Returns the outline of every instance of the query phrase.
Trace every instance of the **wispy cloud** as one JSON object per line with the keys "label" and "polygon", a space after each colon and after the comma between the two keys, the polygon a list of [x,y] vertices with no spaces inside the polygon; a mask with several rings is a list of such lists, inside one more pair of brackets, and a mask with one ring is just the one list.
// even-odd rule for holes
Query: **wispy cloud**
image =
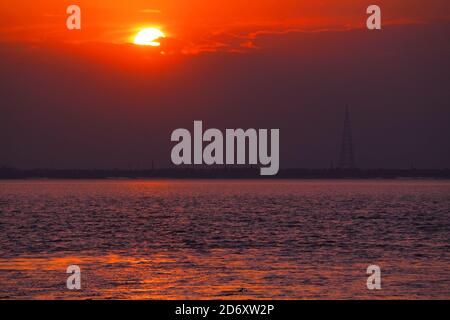
{"label": "wispy cloud", "polygon": [[149,14],[154,13],[152,14],[157,14],[161,13],[161,10],[157,9],[142,9],[138,11],[141,13],[145,13]]}

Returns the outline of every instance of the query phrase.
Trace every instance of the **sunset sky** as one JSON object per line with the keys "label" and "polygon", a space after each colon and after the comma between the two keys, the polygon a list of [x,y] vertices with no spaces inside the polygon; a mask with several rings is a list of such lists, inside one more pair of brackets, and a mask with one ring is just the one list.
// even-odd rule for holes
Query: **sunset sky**
{"label": "sunset sky", "polygon": [[[121,44],[130,42],[134,34],[144,26],[158,26],[167,34],[173,47],[185,53],[194,53],[208,51],[233,51],[251,47],[260,35],[290,32],[348,30],[365,26],[365,10],[372,2],[361,0],[324,0],[318,1],[296,0],[250,0],[243,4],[241,0],[216,1],[194,0],[178,0],[174,1],[158,0],[136,0],[124,1],[90,0],[72,1],[50,0],[35,1],[31,0],[22,0],[18,2],[3,1],[0,5],[0,10],[2,17],[0,24],[0,39],[4,41],[65,42],[101,42]],[[449,19],[449,2],[445,0],[435,0],[431,3],[423,0],[413,0],[406,2],[401,0],[377,1],[382,8],[384,24],[415,24]],[[82,10],[82,32],[68,32],[65,27],[66,14],[65,10],[69,4],[78,4]]]}
{"label": "sunset sky", "polygon": [[[358,0],[333,0],[311,1],[295,0],[221,1],[187,0],[161,1],[132,0],[124,1],[89,0],[78,1],[42,0],[21,0],[0,2],[0,166],[76,168],[148,167],[152,159],[162,166],[168,165],[170,157],[170,131],[180,127],[192,128],[192,120],[203,120],[208,127],[227,128],[241,127],[281,128],[281,167],[327,167],[337,159],[345,105],[349,104],[352,117],[357,162],[362,167],[450,167],[449,125],[450,111],[449,102],[450,4],[449,0],[393,0],[375,2],[382,8],[383,30],[371,32],[365,28],[367,6],[375,3]],[[144,27],[156,27],[166,35],[158,48],[132,45],[134,36]],[[72,4],[80,5],[82,12],[82,31],[69,31],[66,27],[66,7]]]}

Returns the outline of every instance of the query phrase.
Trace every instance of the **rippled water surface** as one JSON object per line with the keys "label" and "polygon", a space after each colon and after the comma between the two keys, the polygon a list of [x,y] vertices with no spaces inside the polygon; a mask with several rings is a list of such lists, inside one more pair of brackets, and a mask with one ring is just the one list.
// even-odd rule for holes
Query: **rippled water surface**
{"label": "rippled water surface", "polygon": [[[188,181],[114,180],[50,181],[0,181],[0,298],[65,299],[198,298],[241,299],[256,298],[308,299],[313,298],[450,298],[450,181],[440,181]],[[382,289],[374,292],[366,288],[366,267],[372,264],[380,265],[382,272]],[[76,263],[81,268],[82,288],[79,292],[66,290],[66,267]]]}

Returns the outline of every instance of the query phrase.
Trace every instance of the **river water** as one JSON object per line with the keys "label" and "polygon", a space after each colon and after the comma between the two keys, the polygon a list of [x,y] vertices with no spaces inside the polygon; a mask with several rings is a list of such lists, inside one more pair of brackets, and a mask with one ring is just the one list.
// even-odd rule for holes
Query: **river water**
{"label": "river water", "polygon": [[[228,299],[313,299],[450,298],[450,181],[410,180],[197,180],[25,180],[21,181],[0,181],[0,299]],[[66,267],[74,264],[81,268],[81,291],[66,289]],[[381,268],[381,290],[368,291],[366,268],[374,264]]]}

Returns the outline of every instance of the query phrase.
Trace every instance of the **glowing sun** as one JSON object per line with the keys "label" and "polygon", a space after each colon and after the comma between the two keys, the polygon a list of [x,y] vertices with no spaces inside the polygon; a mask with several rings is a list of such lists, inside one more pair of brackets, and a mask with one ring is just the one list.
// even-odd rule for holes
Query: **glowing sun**
{"label": "glowing sun", "polygon": [[165,34],[160,30],[156,28],[147,28],[140,30],[135,37],[133,43],[137,45],[155,46],[160,46],[160,44],[157,40],[161,38],[165,38]]}

